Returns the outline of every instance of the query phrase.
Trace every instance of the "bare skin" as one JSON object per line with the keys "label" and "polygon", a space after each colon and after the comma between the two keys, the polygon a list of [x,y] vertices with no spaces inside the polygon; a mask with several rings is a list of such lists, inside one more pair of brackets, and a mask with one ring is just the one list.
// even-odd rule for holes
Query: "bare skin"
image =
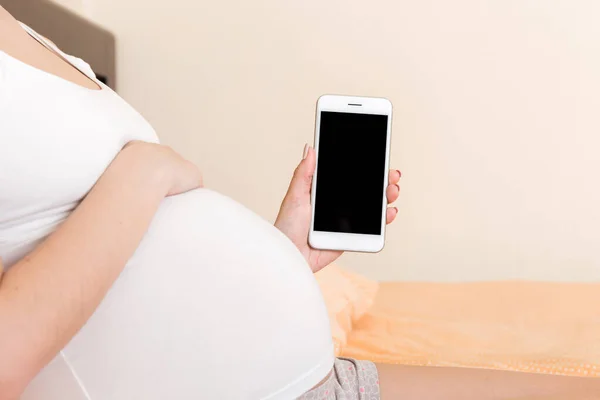
{"label": "bare skin", "polygon": [[[195,166],[164,146],[140,143],[134,143],[122,150],[79,206],[59,229],[33,252],[4,273],[0,262],[0,400],[16,399],[29,382],[54,356],[86,322],[135,250],[163,198],[203,186],[201,174]],[[430,399],[502,399],[537,398],[557,399],[568,393],[570,399],[582,398],[587,393],[600,395],[598,380],[532,375],[450,368],[444,369],[378,365],[383,398]],[[297,168],[281,208],[275,225],[295,243],[315,272],[340,256],[342,252],[318,251],[310,248],[307,239],[310,216],[310,182],[314,173],[315,154],[310,148],[307,155]],[[99,89],[98,85],[29,36],[6,11],[0,6],[0,50],[25,63],[91,90]],[[398,199],[400,171],[391,171],[387,199],[391,203]],[[397,214],[397,208],[388,208],[386,221],[392,222]]]}
{"label": "bare skin", "polygon": [[590,400],[600,398],[600,379],[583,378],[478,369],[434,367],[422,367],[381,364],[377,366],[380,380],[382,399],[425,400],[541,400]]}
{"label": "bare skin", "polygon": [[0,50],[13,57],[23,62],[48,73],[59,77],[81,86],[93,90],[99,90],[100,86],[85,75],[31,37],[28,33],[24,31],[15,19],[5,10],[0,5]]}

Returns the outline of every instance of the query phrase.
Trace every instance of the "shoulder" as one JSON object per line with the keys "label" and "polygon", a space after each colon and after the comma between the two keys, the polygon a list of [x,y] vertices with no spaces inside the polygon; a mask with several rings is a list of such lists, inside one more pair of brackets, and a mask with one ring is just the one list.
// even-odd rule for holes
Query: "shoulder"
{"label": "shoulder", "polygon": [[58,49],[58,46],[52,41],[46,37],[42,35],[38,34],[40,37],[42,39],[47,43],[53,47],[57,49]]}
{"label": "shoulder", "polygon": [[41,41],[46,45],[59,54],[72,64],[91,78],[94,79],[96,78],[95,74],[89,64],[83,60],[79,58],[64,52],[53,42],[44,36],[40,34],[25,24],[21,22],[21,26],[31,35]]}

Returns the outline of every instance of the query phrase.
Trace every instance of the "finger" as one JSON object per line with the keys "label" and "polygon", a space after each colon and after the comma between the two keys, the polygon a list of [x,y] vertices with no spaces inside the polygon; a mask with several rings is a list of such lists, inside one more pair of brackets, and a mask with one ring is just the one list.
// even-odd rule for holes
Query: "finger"
{"label": "finger", "polygon": [[399,185],[395,184],[391,184],[387,187],[386,191],[386,195],[388,203],[389,204],[393,203],[394,202],[398,199],[400,191],[400,189]]}
{"label": "finger", "polygon": [[389,173],[389,184],[398,184],[401,177],[401,172],[398,170],[390,170]]}
{"label": "finger", "polygon": [[391,207],[387,209],[386,214],[386,223],[389,224],[393,222],[396,217],[398,213],[398,209],[395,207]]}
{"label": "finger", "polygon": [[297,196],[305,196],[310,195],[313,178],[316,166],[316,157],[314,149],[306,144],[304,153],[304,157],[294,172],[288,191],[288,195]]}

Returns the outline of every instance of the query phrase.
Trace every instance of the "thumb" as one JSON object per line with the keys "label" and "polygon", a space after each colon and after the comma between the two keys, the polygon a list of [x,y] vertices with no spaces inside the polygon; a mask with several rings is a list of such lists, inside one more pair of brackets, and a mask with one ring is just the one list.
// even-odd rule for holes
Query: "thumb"
{"label": "thumb", "polygon": [[290,184],[289,193],[295,196],[305,196],[310,195],[313,177],[315,172],[316,164],[316,154],[314,149],[308,145],[305,145],[304,156],[302,160],[296,169],[294,175]]}

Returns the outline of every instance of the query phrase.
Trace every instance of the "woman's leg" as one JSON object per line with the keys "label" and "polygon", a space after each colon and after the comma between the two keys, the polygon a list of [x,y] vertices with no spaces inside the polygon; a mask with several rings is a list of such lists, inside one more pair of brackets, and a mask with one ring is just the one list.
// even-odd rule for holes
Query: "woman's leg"
{"label": "woman's leg", "polygon": [[377,364],[382,400],[400,399],[405,400],[493,400],[516,399],[555,400],[596,399],[600,398],[600,379],[571,377],[479,369],[438,367],[425,367]]}
{"label": "woman's leg", "polygon": [[369,361],[341,358],[336,358],[333,369],[327,378],[318,385],[298,398],[297,400],[380,400],[380,394],[378,376],[376,365]]}

